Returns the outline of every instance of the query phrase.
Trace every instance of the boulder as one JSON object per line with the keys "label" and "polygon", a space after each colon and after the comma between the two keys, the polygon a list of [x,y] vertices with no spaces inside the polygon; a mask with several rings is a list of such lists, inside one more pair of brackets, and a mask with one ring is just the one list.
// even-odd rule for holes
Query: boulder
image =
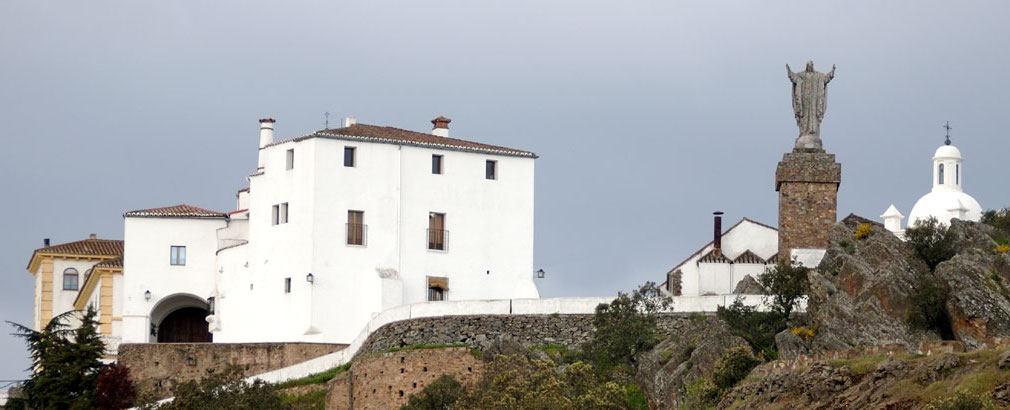
{"label": "boulder", "polygon": [[737,285],[733,291],[733,294],[742,294],[751,295],[753,294],[762,295],[766,294],[766,290],[758,283],[756,279],[749,275],[746,275]]}

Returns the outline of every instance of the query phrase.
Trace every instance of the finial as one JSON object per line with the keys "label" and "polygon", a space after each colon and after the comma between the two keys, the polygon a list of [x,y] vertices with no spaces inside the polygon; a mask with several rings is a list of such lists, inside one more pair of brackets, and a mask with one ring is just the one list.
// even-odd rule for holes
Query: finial
{"label": "finial", "polygon": [[951,145],[950,136],[950,130],[953,128],[949,125],[949,121],[946,121],[945,125],[942,127],[946,129],[946,134],[945,145]]}

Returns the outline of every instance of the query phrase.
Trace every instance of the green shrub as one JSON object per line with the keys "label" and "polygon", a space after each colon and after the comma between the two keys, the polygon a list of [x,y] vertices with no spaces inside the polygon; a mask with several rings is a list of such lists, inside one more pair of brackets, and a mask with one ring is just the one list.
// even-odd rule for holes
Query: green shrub
{"label": "green shrub", "polygon": [[766,289],[772,300],[772,310],[781,314],[784,318],[788,319],[798,299],[805,295],[809,286],[808,274],[810,269],[794,262],[781,262],[771,269],[759,275],[758,280],[759,284]]}
{"label": "green shrub", "polygon": [[672,298],[666,295],[652,282],[648,282],[630,294],[619,292],[618,297],[610,303],[602,303],[596,307],[593,322],[595,330],[593,337],[582,346],[583,355],[600,373],[607,373],[616,368],[627,368],[632,370],[637,368],[637,357],[640,353],[649,351],[662,340],[657,321],[659,313],[668,311],[672,305]]}
{"label": "green shrub", "polygon": [[954,395],[937,399],[929,403],[924,410],[984,410],[997,409],[997,407],[989,396],[985,394],[972,394],[962,390],[957,390]]}
{"label": "green shrub", "polygon": [[715,363],[713,373],[713,381],[715,385],[722,389],[729,389],[745,378],[755,366],[757,366],[761,361],[754,357],[749,346],[738,346],[724,351],[722,357]]}
{"label": "green shrub", "polygon": [[686,400],[685,407],[690,409],[707,408],[715,406],[718,402],[723,392],[710,381],[704,378],[699,378],[692,382],[685,384],[683,394]]}
{"label": "green shrub", "polygon": [[745,339],[753,349],[767,360],[775,360],[778,354],[774,336],[787,328],[787,320],[781,313],[773,311],[765,312],[756,311],[754,307],[745,305],[738,299],[728,307],[718,307],[717,316],[724,321],[732,332]]}
{"label": "green shrub", "polygon": [[1010,244],[1010,208],[1004,208],[1002,209],[985,211],[982,216],[981,222],[991,226],[995,228],[992,236],[995,241],[1001,245],[1005,246]]}
{"label": "green shrub", "polygon": [[646,397],[638,384],[628,384],[623,386],[627,400],[627,408],[633,410],[649,410],[650,408]]}
{"label": "green shrub", "polygon": [[953,257],[957,251],[953,242],[953,238],[948,232],[947,227],[939,223],[935,216],[920,222],[916,225],[906,230],[904,234],[907,242],[913,247],[916,253],[929,267],[930,271],[934,271],[939,264]]}
{"label": "green shrub", "polygon": [[847,254],[852,255],[855,253],[855,246],[851,243],[845,240],[839,240],[838,244]]}
{"label": "green shrub", "polygon": [[407,404],[401,407],[401,410],[447,410],[452,408],[464,393],[464,388],[455,378],[446,374],[444,374],[429,384],[421,391],[410,396]]}
{"label": "green shrub", "polygon": [[141,400],[144,404],[140,408],[147,409],[174,410],[174,409],[203,410],[220,409],[224,410],[255,409],[289,409],[290,405],[282,401],[280,395],[275,391],[274,386],[258,380],[252,383],[245,382],[243,373],[240,367],[231,364],[224,371],[216,372],[210,372],[198,382],[190,381],[183,383],[177,388],[175,398],[172,402],[159,405],[152,400],[149,396]]}
{"label": "green shrub", "polygon": [[310,375],[302,378],[285,381],[275,386],[278,389],[282,389],[291,387],[324,383],[330,380],[337,375],[350,369],[352,363],[349,362],[345,364],[320,373]]}

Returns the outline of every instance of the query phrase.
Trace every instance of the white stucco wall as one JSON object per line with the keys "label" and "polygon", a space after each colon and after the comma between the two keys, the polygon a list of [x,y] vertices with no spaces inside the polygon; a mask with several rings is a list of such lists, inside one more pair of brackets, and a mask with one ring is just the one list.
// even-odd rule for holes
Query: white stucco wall
{"label": "white stucco wall", "polygon": [[[746,275],[755,277],[769,267],[763,264],[739,263],[698,263],[701,258],[713,250],[713,246],[710,242],[700,251],[688,258],[679,268],[682,273],[681,295],[686,296],[699,296],[707,293],[720,294],[729,294]],[[722,254],[730,260],[735,259],[748,250],[766,261],[777,253],[778,235],[776,230],[745,219],[733,226],[721,236]]]}
{"label": "white stucco wall", "polygon": [[[173,295],[191,295],[204,300],[211,295],[215,282],[217,240],[216,231],[226,223],[222,219],[127,217],[124,224],[124,281],[121,294],[117,295],[123,302],[123,343],[141,343],[154,340],[150,334],[151,311],[161,304],[171,304]],[[173,245],[186,246],[186,263],[183,267],[170,265],[170,249]],[[145,300],[145,291],[151,291],[151,300]]]}

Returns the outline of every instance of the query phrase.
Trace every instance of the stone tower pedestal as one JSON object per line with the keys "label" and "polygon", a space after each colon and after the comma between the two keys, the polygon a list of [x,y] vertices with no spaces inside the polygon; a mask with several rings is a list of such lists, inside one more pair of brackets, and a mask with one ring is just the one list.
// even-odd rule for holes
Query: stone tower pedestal
{"label": "stone tower pedestal", "polygon": [[798,149],[785,154],[776,171],[776,190],[779,194],[779,258],[790,260],[795,256],[803,265],[818,264],[828,244],[828,233],[837,220],[837,192],[841,179],[841,164],[835,162],[835,155],[822,152],[811,152]]}

